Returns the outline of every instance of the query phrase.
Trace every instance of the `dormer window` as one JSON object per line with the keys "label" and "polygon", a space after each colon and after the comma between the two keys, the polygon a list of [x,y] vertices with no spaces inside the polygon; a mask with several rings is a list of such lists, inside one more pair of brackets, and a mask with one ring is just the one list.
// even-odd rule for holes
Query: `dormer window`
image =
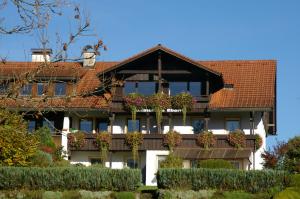
{"label": "dormer window", "polygon": [[31,83],[26,85],[25,85],[21,88],[20,93],[21,96],[27,96],[31,95],[32,91],[32,84]]}
{"label": "dormer window", "polygon": [[37,94],[38,96],[42,96],[45,92],[46,87],[44,83],[37,83]]}
{"label": "dormer window", "polygon": [[6,93],[7,93],[8,89],[8,83],[0,83],[0,95],[2,95]]}
{"label": "dormer window", "polygon": [[66,83],[64,82],[58,82],[60,83],[56,83],[55,86],[55,96],[65,96],[66,94]]}

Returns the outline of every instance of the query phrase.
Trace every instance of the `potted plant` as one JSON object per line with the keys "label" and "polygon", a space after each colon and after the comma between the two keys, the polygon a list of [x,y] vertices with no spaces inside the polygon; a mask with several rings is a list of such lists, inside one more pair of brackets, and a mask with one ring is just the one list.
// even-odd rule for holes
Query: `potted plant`
{"label": "potted plant", "polygon": [[255,149],[257,150],[261,148],[263,143],[263,139],[262,138],[259,134],[255,134]]}
{"label": "potted plant", "polygon": [[233,146],[237,148],[244,148],[246,145],[246,139],[245,134],[242,130],[238,129],[237,130],[230,132],[227,137],[228,142]]}
{"label": "potted plant", "polygon": [[100,151],[100,156],[102,164],[105,166],[105,163],[107,159],[107,155],[109,148],[111,144],[112,138],[111,134],[107,132],[101,132],[94,135],[95,139],[94,144]]}
{"label": "potted plant", "polygon": [[205,148],[206,149],[210,148],[215,146],[216,142],[216,136],[211,132],[213,131],[203,131],[198,135],[197,140],[197,142],[200,146]]}
{"label": "potted plant", "polygon": [[168,133],[164,135],[163,139],[163,143],[168,146],[169,149],[172,154],[174,147],[176,147],[180,145],[182,141],[182,137],[181,134],[175,131],[169,131]]}
{"label": "potted plant", "polygon": [[79,149],[83,147],[86,143],[85,137],[85,133],[78,131],[74,133],[69,133],[68,136],[68,144],[71,148],[72,147],[76,149]]}
{"label": "potted plant", "polygon": [[159,133],[161,132],[161,128],[162,114],[163,110],[165,110],[169,108],[171,108],[171,101],[169,96],[161,92],[162,93],[157,93],[154,95],[148,98],[148,103],[151,108],[155,111],[156,115],[157,124],[159,129]]}
{"label": "potted plant", "polygon": [[193,99],[192,95],[186,92],[184,92],[172,97],[172,108],[179,109],[181,109],[183,116],[183,123],[185,127],[186,121],[186,115],[187,111],[191,110],[192,107],[195,102]]}
{"label": "potted plant", "polygon": [[133,120],[135,121],[136,119],[136,115],[137,111],[142,109],[146,107],[146,99],[142,95],[135,93],[130,93],[130,94],[124,97],[125,106],[131,111],[132,119]]}
{"label": "potted plant", "polygon": [[139,132],[135,132],[131,133],[127,133],[125,138],[126,142],[130,147],[132,151],[132,155],[135,163],[138,158],[138,151],[139,147],[143,142],[143,134]]}

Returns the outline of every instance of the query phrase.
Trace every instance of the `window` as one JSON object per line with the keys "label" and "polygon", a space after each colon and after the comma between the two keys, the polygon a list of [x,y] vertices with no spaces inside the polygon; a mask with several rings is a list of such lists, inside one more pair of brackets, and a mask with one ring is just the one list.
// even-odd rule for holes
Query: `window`
{"label": "window", "polygon": [[138,93],[147,96],[152,95],[156,93],[156,82],[126,82],[124,88],[124,94],[127,95],[131,93]]}
{"label": "window", "polygon": [[138,93],[143,95],[148,96],[152,95],[156,93],[156,82],[138,82]]}
{"label": "window", "polygon": [[201,82],[189,82],[189,93],[193,96],[201,96]]}
{"label": "window", "polygon": [[35,120],[31,120],[29,121],[28,122],[28,130],[29,132],[33,132],[35,129],[36,125],[36,121]]}
{"label": "window", "polygon": [[233,131],[237,129],[240,129],[240,120],[238,119],[227,119],[226,121],[226,125],[225,127],[227,131]]}
{"label": "window", "polygon": [[43,127],[48,127],[50,130],[50,132],[54,132],[55,131],[54,122],[54,121],[47,120],[43,120]]}
{"label": "window", "polygon": [[196,119],[198,120],[193,120],[192,124],[193,130],[194,133],[197,134],[204,130],[205,125],[205,121],[202,119]]}
{"label": "window", "polygon": [[138,162],[133,160],[134,159],[127,159],[126,166],[127,164],[127,167],[134,169],[134,168],[138,168]]}
{"label": "window", "polygon": [[170,95],[174,96],[175,95],[179,94],[183,92],[187,92],[187,82],[171,82],[170,81],[169,86]]}
{"label": "window", "polygon": [[240,169],[240,162],[238,161],[230,161],[230,162],[235,169]]}
{"label": "window", "polygon": [[125,82],[124,90],[124,94],[127,95],[131,93],[135,93],[136,91],[136,83],[134,82]]}
{"label": "window", "polygon": [[88,132],[92,132],[93,128],[93,124],[92,120],[85,119],[81,119],[80,122],[80,127],[79,127],[81,131]]}
{"label": "window", "polygon": [[62,83],[56,83],[55,86],[55,95],[58,96],[62,96],[66,95],[66,83],[64,82]]}
{"label": "window", "polygon": [[133,120],[129,119],[127,123],[127,132],[141,131],[140,130],[140,120]]}
{"label": "window", "polygon": [[8,83],[1,83],[0,86],[0,95],[3,94],[5,94],[8,90]]}
{"label": "window", "polygon": [[105,121],[102,121],[98,122],[98,130],[99,132],[108,131],[108,129],[109,123]]}
{"label": "window", "polygon": [[42,96],[45,92],[45,87],[44,83],[38,83],[37,86],[37,94],[38,96]]}
{"label": "window", "polygon": [[32,84],[29,84],[25,85],[21,88],[20,95],[25,96],[31,95],[32,89]]}
{"label": "window", "polygon": [[95,164],[102,164],[102,162],[100,158],[91,158],[90,161],[92,165]]}

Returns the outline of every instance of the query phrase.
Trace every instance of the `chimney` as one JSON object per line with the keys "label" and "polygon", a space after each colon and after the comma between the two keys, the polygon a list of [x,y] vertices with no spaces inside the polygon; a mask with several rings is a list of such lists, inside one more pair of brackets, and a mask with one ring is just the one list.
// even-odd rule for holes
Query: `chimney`
{"label": "chimney", "polygon": [[50,54],[52,54],[52,49],[46,49],[34,48],[36,49],[31,49],[32,55],[32,62],[46,62],[44,61],[50,62]]}
{"label": "chimney", "polygon": [[95,52],[84,51],[83,54],[83,67],[93,67],[95,64],[96,60],[96,56]]}

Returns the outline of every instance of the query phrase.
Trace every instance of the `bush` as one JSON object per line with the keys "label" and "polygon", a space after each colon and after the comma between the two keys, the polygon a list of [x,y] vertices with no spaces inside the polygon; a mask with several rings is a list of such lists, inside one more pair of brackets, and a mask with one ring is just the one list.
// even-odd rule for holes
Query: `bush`
{"label": "bush", "polygon": [[53,162],[52,157],[50,154],[43,151],[37,151],[37,152],[33,157],[31,161],[31,162],[33,166],[42,167],[47,167],[51,166]]}
{"label": "bush", "polygon": [[234,169],[233,165],[229,162],[225,160],[219,159],[212,159],[210,160],[200,160],[198,164],[198,168],[202,168],[217,169]]}
{"label": "bush", "polygon": [[34,167],[30,168],[22,167],[0,167],[0,190],[22,189],[25,188],[32,190],[40,189],[51,190],[57,190],[61,189],[68,190],[80,189],[91,190],[109,190],[113,191],[115,190],[119,191],[136,190],[140,186],[141,180],[141,171],[136,169],[125,169],[121,170],[115,169],[114,170],[110,169],[87,167],[56,167],[40,168]]}
{"label": "bush", "polygon": [[286,186],[290,181],[290,177],[288,173],[283,171],[273,171],[269,170],[261,171],[245,171],[239,170],[217,169],[159,169],[157,176],[158,187],[164,189],[190,189],[194,190],[207,189],[232,190],[241,190],[249,192],[262,192],[267,190],[272,187],[277,186],[282,188]]}
{"label": "bush", "polygon": [[38,129],[33,132],[33,135],[35,135],[39,141],[40,145],[40,147],[41,147],[45,146],[50,147],[54,149],[55,148],[55,144],[53,139],[51,133],[50,129],[47,127],[42,127]]}
{"label": "bush", "polygon": [[52,166],[55,167],[66,167],[71,166],[70,162],[67,160],[63,159],[58,161],[53,162]]}
{"label": "bush", "polygon": [[176,156],[172,153],[170,153],[166,158],[166,159],[161,162],[160,165],[161,168],[182,168],[183,164],[183,160],[179,157]]}
{"label": "bush", "polygon": [[38,149],[38,141],[35,136],[27,132],[27,123],[23,120],[22,116],[12,112],[2,109],[0,109],[0,165],[11,166],[27,166],[30,164],[30,160],[35,154]]}

